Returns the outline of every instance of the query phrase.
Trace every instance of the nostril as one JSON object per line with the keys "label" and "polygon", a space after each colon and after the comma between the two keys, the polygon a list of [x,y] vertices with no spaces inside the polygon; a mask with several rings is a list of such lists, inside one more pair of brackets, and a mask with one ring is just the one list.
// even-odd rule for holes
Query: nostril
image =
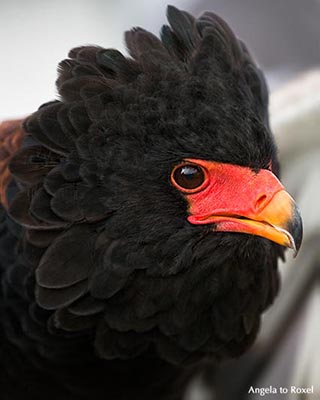
{"label": "nostril", "polygon": [[267,195],[263,194],[265,195],[262,195],[257,199],[256,204],[256,209],[258,210],[262,209],[266,205],[267,199]]}

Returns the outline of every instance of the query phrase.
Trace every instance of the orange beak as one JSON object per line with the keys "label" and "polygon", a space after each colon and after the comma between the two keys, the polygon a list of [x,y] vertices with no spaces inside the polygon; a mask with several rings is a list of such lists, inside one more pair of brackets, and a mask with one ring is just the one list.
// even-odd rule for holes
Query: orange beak
{"label": "orange beak", "polygon": [[188,159],[187,161],[199,165],[206,171],[208,183],[204,189],[199,192],[186,195],[189,206],[188,222],[198,225],[213,224],[215,231],[245,233],[260,236],[286,247],[292,248],[296,255],[300,247],[302,239],[302,220],[296,204],[277,178],[270,170],[263,169],[256,173],[249,168],[233,165],[201,160]]}

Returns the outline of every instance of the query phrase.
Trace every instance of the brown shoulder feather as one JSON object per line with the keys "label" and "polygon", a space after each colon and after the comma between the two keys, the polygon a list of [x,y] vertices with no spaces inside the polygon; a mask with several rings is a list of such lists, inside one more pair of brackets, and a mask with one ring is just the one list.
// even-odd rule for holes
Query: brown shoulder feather
{"label": "brown shoulder feather", "polygon": [[15,153],[20,147],[23,139],[26,134],[22,126],[23,119],[13,120],[5,121],[0,124],[0,203],[7,209],[8,203],[6,195],[6,191],[11,179],[11,175],[9,169],[9,163],[12,157]]}

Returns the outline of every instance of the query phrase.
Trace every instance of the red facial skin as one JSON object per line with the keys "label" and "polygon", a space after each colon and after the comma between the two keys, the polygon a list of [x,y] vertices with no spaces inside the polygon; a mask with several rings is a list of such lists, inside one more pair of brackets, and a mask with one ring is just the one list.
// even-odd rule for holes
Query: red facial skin
{"label": "red facial skin", "polygon": [[[188,220],[192,225],[214,224],[213,231],[240,232],[261,236],[284,246],[294,248],[300,245],[302,232],[301,219],[294,202],[279,180],[270,170],[262,169],[256,172],[249,168],[235,165],[196,159],[186,159],[183,164],[190,164],[202,167],[205,178],[202,184],[197,188],[189,190],[181,187],[175,182],[172,173],[171,178],[172,184],[183,193],[189,205],[188,209],[189,213]],[[295,232],[289,232],[293,226]]]}

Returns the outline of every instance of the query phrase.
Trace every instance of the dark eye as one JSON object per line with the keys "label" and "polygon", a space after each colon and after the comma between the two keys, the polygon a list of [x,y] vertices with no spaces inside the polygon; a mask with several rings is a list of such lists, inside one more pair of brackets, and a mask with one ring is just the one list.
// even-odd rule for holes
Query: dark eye
{"label": "dark eye", "polygon": [[202,168],[199,166],[192,164],[186,164],[178,166],[174,169],[171,176],[171,180],[174,185],[179,189],[183,189],[188,192],[192,192],[195,191],[201,187],[205,181],[206,176]]}

